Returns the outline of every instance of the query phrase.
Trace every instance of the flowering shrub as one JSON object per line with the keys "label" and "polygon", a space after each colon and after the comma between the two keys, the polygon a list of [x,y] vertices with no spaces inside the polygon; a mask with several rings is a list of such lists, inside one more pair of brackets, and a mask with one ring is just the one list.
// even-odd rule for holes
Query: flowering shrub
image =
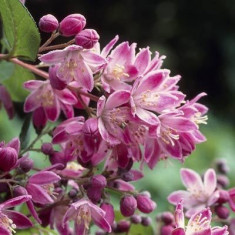
{"label": "flowering shrub", "polygon": [[[9,235],[20,229],[32,228],[27,230],[33,233],[51,232],[66,235],[74,234],[81,235],[91,233],[90,228],[97,225],[96,234],[123,233],[131,234],[131,227],[137,224],[152,228],[149,233],[159,232],[161,235],[200,234],[222,235],[233,234],[232,220],[229,219],[230,209],[235,212],[235,189],[226,190],[216,177],[215,169],[207,169],[203,182],[200,175],[190,169],[181,169],[181,178],[188,191],[181,190],[171,193],[167,200],[176,206],[175,216],[169,211],[158,216],[159,227],[153,229],[151,218],[143,215],[153,212],[157,207],[157,198],[152,198],[149,192],[136,190],[132,182],[137,181],[144,177],[143,166],[153,169],[159,161],[171,158],[178,160],[182,163],[194,150],[196,145],[206,140],[200,129],[200,124],[206,124],[208,108],[198,101],[207,94],[201,93],[189,101],[178,85],[180,75],[172,76],[170,70],[163,68],[164,57],[155,52],[153,57],[149,47],[138,49],[136,43],[123,42],[119,43],[117,35],[102,48],[99,43],[99,36],[95,29],[86,29],[86,18],[80,14],[67,15],[60,23],[52,14],[44,15],[39,22],[39,30],[50,34],[49,39],[39,47],[40,41],[38,30],[27,10],[19,0],[0,0],[1,5],[0,12],[2,17],[4,38],[2,44],[4,53],[0,55],[0,67],[5,73],[5,77],[1,78],[0,99],[10,118],[14,116],[14,101],[24,102],[23,111],[32,114],[31,119],[37,134],[36,138],[25,144],[29,123],[27,118],[21,131],[20,138],[16,137],[7,143],[0,142],[0,192],[2,204],[0,206],[0,232]],[[38,168],[29,154],[33,151],[42,153],[49,159],[47,168]],[[113,193],[119,193],[120,213],[116,211],[112,203]],[[50,142],[42,143],[39,150],[34,145],[46,135],[50,137]],[[16,206],[25,202],[30,213],[24,211],[18,212]],[[216,221],[227,225],[215,226],[211,225],[212,213],[216,215]],[[58,37],[70,38],[67,42],[60,44],[55,43]],[[184,207],[187,211],[185,215],[190,218],[187,227],[184,223]],[[7,75],[12,69],[16,70],[17,77]],[[16,19],[24,18],[27,24]],[[19,82],[23,88],[16,87]]]}

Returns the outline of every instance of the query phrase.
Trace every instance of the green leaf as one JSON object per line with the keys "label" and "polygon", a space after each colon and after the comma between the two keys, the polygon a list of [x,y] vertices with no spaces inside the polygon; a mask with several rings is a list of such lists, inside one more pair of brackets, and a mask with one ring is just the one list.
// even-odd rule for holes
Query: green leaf
{"label": "green leaf", "polygon": [[13,63],[5,61],[0,61],[0,83],[1,83],[5,80],[12,76],[12,75],[14,71],[15,65]]}
{"label": "green leaf", "polygon": [[26,115],[26,116],[21,129],[20,136],[19,135],[20,139],[21,147],[22,150],[26,148],[28,145],[30,138],[30,130],[31,118],[31,114],[30,114]]}
{"label": "green leaf", "polygon": [[38,29],[35,22],[30,14],[23,4],[18,0],[0,0],[0,12],[2,20],[3,26],[3,37],[2,41],[4,45],[9,51],[10,56],[22,57],[28,60],[34,61],[36,58],[38,50],[40,43],[40,37]]}
{"label": "green leaf", "polygon": [[128,233],[130,235],[154,235],[154,232],[153,227],[149,226],[147,226],[147,227],[140,224],[132,224],[130,229]]}
{"label": "green leaf", "polygon": [[23,83],[26,81],[30,80],[34,80],[35,78],[34,74],[23,68],[17,65],[15,65],[15,69],[11,77],[6,80],[5,80],[1,83],[5,86],[10,94],[13,101],[19,102],[23,102],[27,95],[28,95],[28,91],[26,91],[23,87]]}

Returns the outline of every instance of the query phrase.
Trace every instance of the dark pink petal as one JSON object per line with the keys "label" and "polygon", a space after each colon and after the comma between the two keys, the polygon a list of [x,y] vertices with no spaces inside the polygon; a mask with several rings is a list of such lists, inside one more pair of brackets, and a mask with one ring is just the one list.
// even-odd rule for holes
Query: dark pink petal
{"label": "dark pink petal", "polygon": [[64,114],[67,118],[71,118],[74,117],[74,109],[72,105],[60,104],[62,110]]}
{"label": "dark pink petal", "polygon": [[44,185],[58,182],[61,178],[56,174],[54,172],[46,171],[42,171],[40,172],[35,174],[30,177],[28,182],[31,184],[33,184]]}
{"label": "dark pink petal", "polygon": [[101,209],[105,212],[105,218],[110,225],[112,225],[114,221],[115,217],[114,209],[112,205],[108,203],[104,203],[101,205]]}
{"label": "dark pink petal", "polygon": [[41,106],[41,102],[39,96],[40,98],[41,94],[39,90],[37,90],[33,92],[26,98],[24,105],[24,112],[29,112],[33,111],[39,107]]}
{"label": "dark pink petal", "polygon": [[217,184],[216,174],[214,170],[215,169],[208,169],[205,174],[204,177],[204,182],[205,192],[209,195],[210,195],[215,191]]}
{"label": "dark pink petal", "polygon": [[18,137],[13,138],[9,143],[8,141],[8,144],[6,146],[14,148],[17,152],[18,153],[19,153],[20,147],[20,141]]}
{"label": "dark pink petal", "polygon": [[5,210],[4,213],[5,214],[12,220],[15,225],[16,225],[17,229],[19,228],[20,229],[25,229],[33,226],[32,222],[24,215],[20,213],[15,211]]}
{"label": "dark pink petal", "polygon": [[115,181],[118,185],[118,189],[122,191],[134,191],[135,189],[135,187],[131,184],[122,180],[115,180]]}
{"label": "dark pink petal", "polygon": [[41,224],[41,222],[40,218],[39,218],[37,213],[31,200],[27,201],[26,203],[31,214],[38,223]]}
{"label": "dark pink petal", "polygon": [[29,89],[27,90],[32,91],[38,89],[43,83],[44,85],[44,82],[39,80],[31,80],[24,83],[24,88]]}
{"label": "dark pink petal", "polygon": [[14,115],[14,106],[10,95],[6,88],[4,86],[0,85],[0,102],[2,102],[7,113],[9,118],[12,119]]}
{"label": "dark pink petal", "polygon": [[183,228],[176,228],[176,229],[172,231],[171,235],[185,235],[185,232]]}
{"label": "dark pink petal", "polygon": [[108,97],[105,107],[107,109],[112,109],[116,107],[118,107],[128,102],[129,102],[130,94],[130,92],[126,91],[117,91],[113,93]]}
{"label": "dark pink petal", "polygon": [[101,96],[98,101],[97,104],[97,115],[98,117],[101,116],[102,113],[104,109],[106,100],[105,96]]}
{"label": "dark pink petal", "polygon": [[62,223],[64,225],[65,225],[67,221],[71,220],[74,216],[77,210],[77,208],[76,207],[72,205],[73,206],[70,206],[68,210],[66,212],[63,218]]}
{"label": "dark pink petal", "polygon": [[9,230],[4,227],[2,227],[4,226],[0,224],[0,234],[3,235],[12,235],[12,234]]}
{"label": "dark pink petal", "polygon": [[157,116],[158,115],[156,115],[153,113],[149,111],[143,109],[139,107],[137,107],[136,110],[136,115],[142,120],[148,124],[157,126],[158,124],[159,126],[159,120]]}
{"label": "dark pink petal", "polygon": [[235,188],[233,188],[229,190],[229,203],[231,208],[235,213]]}
{"label": "dark pink petal", "polygon": [[45,113],[47,117],[50,121],[56,121],[58,119],[60,112],[60,106],[58,101],[56,97],[54,97],[53,104],[49,106],[44,106]]}
{"label": "dark pink petal", "polygon": [[[103,211],[102,215],[97,209],[93,207],[91,207],[91,215],[93,220],[96,225],[102,229],[107,232],[111,232],[112,230],[110,225],[106,219],[105,218],[103,213],[106,213],[102,210]],[[100,207],[99,209],[101,210]]]}
{"label": "dark pink petal", "polygon": [[32,116],[34,127],[35,125],[36,129],[41,130],[45,127],[46,124],[48,119],[47,119],[44,109],[41,107],[37,108],[33,113],[33,118]]}
{"label": "dark pink petal", "polygon": [[133,176],[133,180],[131,181],[136,181],[144,177],[144,175],[141,171],[137,170],[130,170],[130,172]]}
{"label": "dark pink petal", "polygon": [[116,43],[118,41],[119,37],[117,34],[103,49],[101,53],[101,56],[106,57],[108,56],[106,55],[108,55],[110,51]]}
{"label": "dark pink petal", "polygon": [[138,70],[138,74],[141,75],[143,74],[150,62],[151,58],[151,54],[149,50],[149,48],[144,48],[146,49],[143,49],[137,54],[136,59],[134,64],[135,66]]}
{"label": "dark pink petal", "polygon": [[75,231],[74,235],[84,235],[82,234],[86,235],[87,233],[87,228],[85,227],[84,220],[79,223],[75,222]]}
{"label": "dark pink petal", "polygon": [[43,188],[35,184],[28,184],[26,187],[26,188],[28,192],[32,197],[33,202],[41,204],[48,204],[53,203],[53,200]]}
{"label": "dark pink petal", "polygon": [[65,48],[64,50],[55,50],[43,55],[39,57],[39,60],[47,64],[56,64],[62,62],[66,57],[68,52]]}
{"label": "dark pink petal", "polygon": [[65,90],[57,91],[56,90],[56,94],[61,102],[65,104],[69,104],[73,105],[77,103],[77,99],[75,95],[73,95],[71,91],[68,89],[63,89]]}
{"label": "dark pink petal", "polygon": [[21,196],[20,196],[10,199],[6,201],[0,205],[0,208],[5,209],[9,208],[14,207],[23,203],[31,199],[32,197],[29,195],[23,195]]}
{"label": "dark pink petal", "polygon": [[131,58],[131,50],[128,42],[124,42],[120,44],[111,52],[110,57],[111,59],[112,57],[112,63],[115,64],[123,65],[127,60],[128,62]]}
{"label": "dark pink petal", "polygon": [[190,169],[182,168],[181,171],[181,179],[186,188],[192,190],[196,189],[197,191],[202,190],[202,192],[204,187],[202,181],[202,180],[199,174],[194,171]]}
{"label": "dark pink petal", "polygon": [[[182,157],[183,157],[182,154],[182,148],[179,142],[180,141],[174,140],[173,139],[171,144],[170,142],[169,144],[163,141],[160,142],[161,147],[164,152],[168,155],[169,155],[174,158],[177,158],[179,160],[183,160]],[[169,138],[171,138],[170,136]]]}

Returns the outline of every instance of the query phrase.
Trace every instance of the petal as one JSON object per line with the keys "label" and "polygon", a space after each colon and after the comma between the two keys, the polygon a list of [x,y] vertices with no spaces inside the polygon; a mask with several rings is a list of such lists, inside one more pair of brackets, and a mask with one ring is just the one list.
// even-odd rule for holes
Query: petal
{"label": "petal", "polygon": [[116,43],[118,41],[119,37],[117,34],[103,49],[101,53],[101,56],[106,57],[108,56],[106,55],[108,55],[110,51]]}
{"label": "petal", "polygon": [[8,200],[4,202],[0,205],[0,209],[1,208],[5,209],[13,207],[23,203],[31,199],[32,197],[29,195],[21,195],[23,196],[19,196]]}
{"label": "petal", "polygon": [[138,87],[135,92],[137,95],[141,93],[149,90],[151,91],[155,89],[160,86],[160,85],[163,81],[167,74],[169,73],[168,70],[157,70],[159,71],[154,71],[149,73],[141,80]]}
{"label": "petal", "polygon": [[45,83],[44,81],[36,80],[31,80],[29,81],[28,81],[24,83],[24,88],[30,91],[32,91],[38,89],[41,85]]}
{"label": "petal", "polygon": [[53,122],[57,120],[59,116],[60,112],[60,106],[58,101],[56,97],[54,97],[53,104],[49,106],[44,106],[44,108],[46,115],[49,120]]}
{"label": "petal", "polygon": [[188,219],[189,218],[196,214],[197,213],[201,212],[204,208],[205,210],[205,205],[201,204],[203,205],[197,205],[199,206],[192,207],[186,211],[185,215]]}
{"label": "petal", "polygon": [[104,218],[104,214],[105,212],[102,209],[98,208],[104,212],[104,213],[103,213],[101,214],[96,208],[92,207],[91,208],[91,215],[93,220],[96,225],[102,229],[107,232],[111,232],[112,230],[110,225],[106,219]]}
{"label": "petal", "polygon": [[98,117],[101,116],[102,113],[104,109],[106,100],[105,96],[101,96],[98,101],[97,104],[97,115]]}
{"label": "petal", "polygon": [[42,105],[41,104],[41,103],[39,98],[41,94],[39,90],[37,90],[33,92],[28,96],[27,97],[24,104],[24,112],[29,112],[33,111]]}
{"label": "petal", "polygon": [[14,138],[9,142],[7,142],[9,143],[5,146],[14,148],[17,152],[18,153],[19,153],[20,147],[20,142],[19,138],[16,137]]}
{"label": "petal", "polygon": [[42,171],[40,172],[35,174],[30,177],[28,182],[31,184],[33,184],[44,185],[58,182],[61,178],[56,174],[53,172],[46,171]]}
{"label": "petal", "polygon": [[64,216],[62,221],[62,225],[65,225],[66,222],[73,218],[73,217],[77,210],[75,209],[78,209],[74,207],[72,203],[72,207],[71,205],[68,210],[66,212]]}
{"label": "petal", "polygon": [[41,224],[42,222],[37,213],[31,200],[27,201],[26,203],[31,214],[38,223]]}
{"label": "petal", "polygon": [[131,50],[128,42],[124,42],[120,44],[111,52],[110,57],[112,60],[111,59],[112,64],[117,64],[122,65],[128,61],[130,61],[131,57]]}
{"label": "petal", "polygon": [[217,184],[216,174],[214,170],[215,169],[208,169],[205,174],[204,177],[204,185],[205,189],[204,189],[207,194],[210,195],[215,191]]}
{"label": "petal", "polygon": [[28,194],[32,196],[32,199],[35,203],[44,204],[42,205],[47,204],[53,203],[53,200],[45,190],[41,187],[35,184],[28,184],[26,187],[27,192],[28,190]]}
{"label": "petal", "polygon": [[5,213],[3,214],[5,214],[12,220],[15,225],[16,225],[17,229],[19,228],[20,229],[25,229],[33,226],[32,222],[24,215],[18,212],[14,211],[7,210],[3,212]]}
{"label": "petal", "polygon": [[189,203],[191,194],[187,191],[181,190],[177,190],[179,191],[176,191],[170,194],[167,198],[170,203],[174,205],[176,205],[182,201],[183,201],[184,206],[187,208]]}
{"label": "petal", "polygon": [[176,229],[172,231],[171,235],[185,235],[185,232],[183,228],[176,228]]}
{"label": "petal", "polygon": [[134,64],[138,70],[138,75],[142,75],[146,69],[150,62],[151,58],[151,51],[150,53],[149,48],[144,48],[146,49],[143,49],[137,54],[136,59]]}
{"label": "petal", "polygon": [[149,111],[143,109],[139,107],[136,107],[136,115],[142,120],[148,124],[157,126],[159,124],[159,120],[157,116],[158,115],[156,115],[153,113]]}
{"label": "petal", "polygon": [[68,52],[65,48],[64,50],[55,50],[43,55],[39,57],[39,61],[40,60],[45,63],[48,64],[54,64],[62,62],[66,57]]}
{"label": "petal", "polygon": [[57,91],[56,90],[56,94],[61,102],[65,104],[69,104],[73,105],[77,103],[77,99],[75,95],[73,95],[71,91],[68,89],[63,89],[65,90]]}
{"label": "petal", "polygon": [[85,90],[91,91],[93,89],[94,85],[94,81],[93,74],[91,70],[86,63],[85,64],[82,60],[78,62],[80,63],[79,64],[77,68],[74,72],[74,78],[78,83],[80,86],[81,87],[87,89]]}
{"label": "petal", "polygon": [[130,92],[126,91],[117,91],[113,93],[108,97],[105,107],[107,109],[112,109],[116,107],[118,107],[128,102],[129,102],[130,96]]}
{"label": "petal", "polygon": [[192,192],[195,188],[198,192],[199,190],[203,191],[204,190],[204,186],[203,185],[202,180],[199,174],[194,171],[190,169],[184,168],[182,168],[181,171],[181,179],[186,188],[192,190]]}
{"label": "petal", "polygon": [[228,228],[226,225],[223,227],[213,227],[212,230],[212,235],[228,235],[229,233],[228,232]]}
{"label": "petal", "polygon": [[0,224],[0,234],[3,235],[12,235],[12,233],[7,229]]}
{"label": "petal", "polygon": [[85,62],[93,66],[101,66],[107,63],[106,59],[100,55],[91,51],[92,50],[88,50],[86,51],[82,51],[81,54]]}

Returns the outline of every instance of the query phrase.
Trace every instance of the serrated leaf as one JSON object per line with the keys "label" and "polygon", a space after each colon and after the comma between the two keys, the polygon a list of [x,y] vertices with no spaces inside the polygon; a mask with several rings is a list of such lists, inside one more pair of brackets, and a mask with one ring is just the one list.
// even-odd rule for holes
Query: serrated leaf
{"label": "serrated leaf", "polygon": [[4,46],[9,49],[9,55],[17,57],[22,57],[26,59],[34,61],[36,58],[38,50],[40,43],[40,35],[35,22],[30,14],[23,4],[18,0],[0,0],[0,11],[3,27],[3,37],[2,41],[4,42]]}
{"label": "serrated leaf", "polygon": [[12,75],[14,71],[15,65],[13,63],[5,61],[0,61],[0,83],[1,83],[5,80],[12,76]]}
{"label": "serrated leaf", "polygon": [[7,89],[10,94],[13,101],[19,102],[23,102],[27,95],[28,95],[28,91],[26,91],[23,87],[23,83],[26,81],[30,80],[34,80],[35,78],[34,74],[23,68],[17,65],[15,65],[15,68],[13,73],[11,77],[6,80],[5,79],[2,83]]}

